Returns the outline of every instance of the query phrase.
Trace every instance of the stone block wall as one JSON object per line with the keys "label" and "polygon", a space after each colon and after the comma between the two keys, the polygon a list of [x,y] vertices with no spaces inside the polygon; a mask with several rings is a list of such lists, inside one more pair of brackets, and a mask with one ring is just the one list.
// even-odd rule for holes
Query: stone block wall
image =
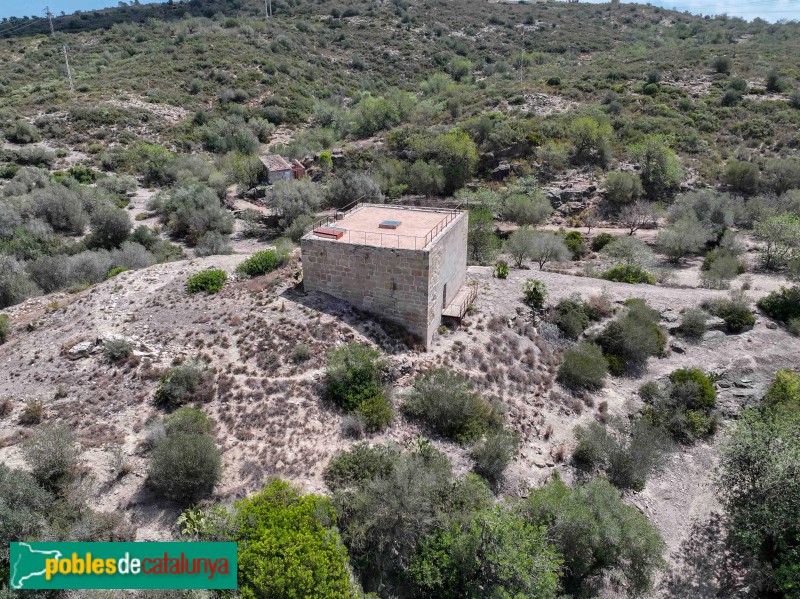
{"label": "stone block wall", "polygon": [[444,285],[447,290],[446,302],[450,302],[464,283],[466,276],[467,244],[467,213],[462,213],[424,250],[386,248],[351,244],[308,236],[301,239],[304,288],[309,291],[319,291],[348,302],[359,308],[401,324],[424,342],[427,349],[441,320]]}
{"label": "stone block wall", "polygon": [[467,251],[468,219],[468,212],[462,212],[434,241],[429,250],[430,278],[428,287],[429,291],[427,332],[425,336],[428,344],[441,322],[442,309],[451,302],[466,281]]}
{"label": "stone block wall", "polygon": [[429,274],[428,254],[424,251],[354,245],[322,239],[305,238],[301,241],[304,285],[305,290],[320,291],[346,301],[360,308],[401,324],[424,341],[427,334],[428,286]]}

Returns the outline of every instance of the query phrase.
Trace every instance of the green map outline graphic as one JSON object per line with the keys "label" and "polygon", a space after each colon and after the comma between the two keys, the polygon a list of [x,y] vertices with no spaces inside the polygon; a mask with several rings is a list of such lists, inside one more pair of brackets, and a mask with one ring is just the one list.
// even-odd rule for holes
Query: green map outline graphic
{"label": "green map outline graphic", "polygon": [[[23,582],[31,577],[43,576],[47,573],[45,569],[25,575],[20,578],[17,569],[23,557],[23,553],[19,553],[15,562],[11,564],[10,581],[10,585],[12,589],[16,590],[24,588]],[[59,550],[37,550],[32,548],[29,543],[20,542],[16,544],[19,547],[26,547],[29,552],[37,554],[42,554],[59,559],[63,556]]]}

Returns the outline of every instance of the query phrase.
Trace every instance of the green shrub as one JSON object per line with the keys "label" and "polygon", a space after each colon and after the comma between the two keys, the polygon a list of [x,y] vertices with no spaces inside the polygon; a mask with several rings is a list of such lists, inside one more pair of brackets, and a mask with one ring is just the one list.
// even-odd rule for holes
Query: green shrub
{"label": "green shrub", "polygon": [[648,83],[643,86],[642,91],[644,95],[653,96],[657,95],[660,90],[660,86],[656,83]]}
{"label": "green shrub", "polygon": [[4,314],[0,314],[0,344],[5,343],[9,336],[11,332],[11,321],[9,316]]}
{"label": "green shrub", "polygon": [[570,134],[573,144],[572,161],[577,164],[584,164],[588,163],[595,164],[603,168],[607,167],[612,157],[612,148],[613,130],[610,123],[587,116],[579,116],[573,119],[570,128]]}
{"label": "green shrub", "polygon": [[597,252],[601,251],[604,247],[616,239],[614,235],[604,232],[597,235],[592,239],[590,248],[593,252]]}
{"label": "green shrub", "polygon": [[23,425],[28,425],[39,424],[42,420],[44,416],[44,405],[40,400],[34,399],[28,399],[22,412],[19,419],[19,423]]}
{"label": "green shrub", "polygon": [[323,597],[333,599],[357,599],[360,595],[356,591],[352,582],[347,550],[340,539],[336,524],[336,516],[328,498],[318,495],[302,495],[299,490],[284,481],[272,480],[259,493],[235,502],[232,539],[239,542],[239,593],[243,599],[254,599],[264,597]]}
{"label": "green shrub", "polygon": [[722,181],[732,190],[744,194],[750,195],[756,193],[758,189],[760,181],[760,173],[757,165],[750,162],[731,159],[726,166],[722,176]]}
{"label": "green shrub", "polygon": [[523,294],[525,303],[535,312],[540,312],[544,309],[546,300],[548,295],[545,284],[541,281],[534,279],[527,279],[523,286]]}
{"label": "green shrub", "polygon": [[669,440],[663,432],[642,419],[630,423],[622,419],[612,421],[610,426],[597,422],[577,427],[575,431],[577,445],[573,453],[573,460],[578,467],[591,472],[597,470],[605,472],[611,482],[619,488],[639,490],[643,489],[650,475],[663,464],[666,452],[671,448]]}
{"label": "green shrub", "polygon": [[367,346],[352,342],[329,352],[326,361],[326,384],[328,397],[346,411],[351,412],[356,410],[366,400],[383,395],[383,386],[381,380],[382,371],[385,365],[380,352]]}
{"label": "green shrub", "polygon": [[571,254],[573,260],[580,260],[585,250],[585,240],[582,234],[577,231],[572,231],[567,233],[564,239],[565,243]]}
{"label": "green shrub", "polygon": [[128,237],[132,228],[132,223],[128,214],[124,209],[108,204],[95,208],[90,217],[91,227],[91,233],[85,240],[86,247],[91,249],[96,248],[112,249],[120,246]]}
{"label": "green shrub", "polygon": [[625,361],[619,356],[612,354],[603,354],[608,363],[608,367],[609,373],[613,376],[622,376],[626,374],[628,369]]}
{"label": "green shrub", "polygon": [[209,294],[213,294],[219,292],[223,287],[227,279],[227,275],[225,271],[220,269],[212,269],[203,271],[191,276],[187,281],[186,288],[189,293],[205,292]]}
{"label": "green shrub", "polygon": [[0,576],[5,583],[10,580],[9,571],[10,543],[30,539],[39,538],[46,526],[56,500],[54,496],[40,487],[30,473],[20,469],[12,469],[0,462],[0,520],[3,524],[0,528]]}
{"label": "green shrub", "polygon": [[184,239],[193,246],[209,231],[216,231],[222,234],[229,234],[233,231],[234,219],[230,212],[223,207],[216,192],[205,185],[198,183],[190,183],[155,196],[148,205],[149,209],[158,213],[168,232],[172,237]]}
{"label": "green shrub", "polygon": [[562,590],[570,596],[595,596],[594,581],[601,580],[612,572],[621,579],[632,596],[646,595],[653,586],[656,573],[667,566],[663,558],[666,546],[657,529],[636,507],[626,504],[622,499],[619,491],[607,480],[600,478],[570,489],[556,476],[544,486],[531,491],[520,507],[530,521],[547,523],[548,535],[564,558],[564,567],[562,573]]}
{"label": "green shrub", "polygon": [[[335,493],[334,498],[341,534],[359,571],[366,591],[375,591],[380,583],[410,591],[408,574],[409,564],[426,538],[440,529],[446,530],[457,513],[460,522],[476,509],[491,506],[493,500],[491,492],[479,477],[472,475],[460,480],[454,478],[449,458],[424,439],[418,439],[411,451],[400,454],[388,472],[353,484],[345,493]],[[392,514],[389,519],[378,514]]]}
{"label": "green shrub", "polygon": [[324,472],[324,478],[329,487],[333,490],[343,489],[359,483],[390,474],[401,452],[392,446],[379,444],[371,446],[364,443],[354,444],[348,451],[338,453],[329,463]]}
{"label": "green shrub", "polygon": [[607,177],[605,183],[605,197],[613,209],[618,210],[634,203],[641,198],[644,193],[640,177],[637,173],[629,172],[611,172]]}
{"label": "green shrub", "polygon": [[233,253],[233,248],[230,242],[229,236],[218,231],[206,231],[199,239],[196,244],[194,250],[196,256],[201,257],[216,255],[228,255]]}
{"label": "green shrub", "polygon": [[437,433],[445,437],[464,443],[474,440],[491,430],[498,428],[502,425],[502,415],[475,391],[468,379],[446,368],[441,368],[417,378],[410,391],[406,394],[403,410],[409,417],[422,421]]}
{"label": "green shrub", "polygon": [[364,172],[348,171],[333,179],[328,185],[327,194],[328,204],[332,207],[343,208],[355,202],[383,203],[384,199],[380,186],[374,179]]}
{"label": "green shrub", "polygon": [[107,279],[110,279],[124,272],[131,270],[131,269],[124,267],[115,267],[110,270],[107,275]]}
{"label": "green shrub", "polygon": [[597,338],[597,342],[609,362],[609,369],[613,375],[622,372],[634,372],[645,367],[649,357],[663,354],[666,344],[666,338],[658,324],[659,314],[640,300],[627,300],[628,311],[606,325]]}
{"label": "green shrub", "polygon": [[34,431],[33,435],[22,444],[22,453],[36,481],[45,489],[57,492],[62,490],[75,478],[78,470],[80,451],[76,435],[71,428],[64,424],[47,424],[39,427]]}
{"label": "green shrub", "polygon": [[504,261],[499,261],[495,266],[493,273],[494,277],[500,279],[506,279],[509,273],[509,269],[508,264]]}
{"label": "green shrub", "polygon": [[133,346],[129,341],[123,338],[112,338],[105,341],[103,345],[103,348],[106,355],[111,362],[120,362],[130,357],[133,353]]}
{"label": "green shrub", "polygon": [[298,344],[293,350],[292,354],[292,358],[294,362],[298,363],[307,361],[310,357],[310,352],[309,347],[305,344]]}
{"label": "green shrub", "polygon": [[800,109],[800,89],[795,89],[790,93],[789,98],[789,105],[793,108]]}
{"label": "green shrub", "polygon": [[752,311],[749,307],[749,301],[743,292],[734,292],[729,299],[720,299],[704,302],[703,307],[712,314],[723,319],[726,325],[726,329],[731,333],[739,333],[755,324],[755,317]]}
{"label": "green shrub", "polygon": [[697,369],[690,369],[687,368],[675,370],[669,375],[669,379],[673,386],[678,387],[683,386],[692,388],[690,392],[691,400],[690,407],[695,408],[712,408],[716,406],[717,393],[710,378],[704,373]]}
{"label": "green shrub", "polygon": [[172,367],[161,379],[155,394],[155,400],[156,404],[166,409],[175,409],[191,401],[207,401],[213,394],[213,384],[211,372],[205,367],[195,363],[189,362]]}
{"label": "green shrub", "polygon": [[788,322],[792,319],[800,318],[800,286],[796,285],[788,289],[782,286],[780,291],[774,291],[758,300],[757,304],[758,308],[774,319],[783,322]]}
{"label": "green shrub", "polygon": [[531,225],[535,226],[544,223],[553,211],[552,205],[544,193],[537,185],[521,193],[511,193],[504,198],[501,213],[503,219],[517,224],[521,226]]}
{"label": "green shrub", "polygon": [[761,595],[787,598],[796,596],[797,580],[797,517],[800,494],[794,469],[800,454],[800,412],[752,409],[742,411],[721,447],[719,467],[715,482],[717,493],[729,521],[730,530],[734,537],[747,550],[747,554],[760,562],[758,569],[763,575],[764,586]]}
{"label": "green shrub", "polygon": [[787,329],[789,333],[795,336],[800,336],[800,318],[791,318],[787,323]]}
{"label": "green shrub", "polygon": [[591,311],[585,303],[579,299],[570,298],[560,301],[555,308],[555,314],[553,320],[566,338],[574,340],[578,339],[585,329],[589,326],[590,320],[589,312]]}
{"label": "green shrub", "polygon": [[192,502],[210,494],[222,476],[221,453],[211,437],[207,435],[188,434],[183,432],[173,432],[156,444],[152,451],[148,472],[148,483],[155,492],[167,498],[184,503]]}
{"label": "green shrub", "polygon": [[631,156],[639,168],[639,177],[646,197],[652,201],[658,200],[673,193],[677,189],[684,178],[680,162],[675,152],[670,149],[664,137],[657,135],[646,136],[642,142],[633,146],[630,150]]}
{"label": "green shrub", "polygon": [[772,408],[776,407],[797,409],[800,408],[800,374],[791,370],[779,370],[776,373],[770,386],[765,393],[763,400],[765,405]]}
{"label": "green shrub", "polygon": [[632,284],[641,284],[639,283],[654,285],[656,282],[655,276],[645,270],[640,266],[633,264],[620,264],[610,268],[601,275],[603,279],[616,282],[622,282]]}
{"label": "green shrub", "polygon": [[471,451],[472,458],[475,460],[474,471],[487,480],[493,488],[498,488],[504,477],[505,470],[512,460],[518,450],[520,442],[518,432],[505,428],[490,432],[474,445]]}
{"label": "green shrub", "polygon": [[566,387],[573,390],[579,390],[583,389],[592,390],[602,388],[608,373],[608,361],[603,355],[601,348],[592,343],[582,342],[567,350],[558,369],[557,380]]}
{"label": "green shrub", "polygon": [[265,250],[257,252],[237,266],[236,271],[251,277],[260,276],[271,272],[285,263],[286,256],[274,250]]}
{"label": "green shrub", "polygon": [[453,598],[504,597],[549,599],[557,596],[559,588],[558,574],[563,561],[548,537],[546,527],[540,521],[529,521],[516,510],[497,504],[478,510],[470,510],[447,528],[433,531],[431,535],[422,541],[419,551],[413,556],[406,575],[415,588],[415,596],[422,597]]}
{"label": "green shrub", "polygon": [[716,73],[721,74],[730,74],[732,67],[732,63],[731,59],[725,56],[719,56],[712,59],[711,67]]}
{"label": "green shrub", "polygon": [[172,413],[164,417],[163,421],[164,431],[167,436],[179,434],[197,435],[210,434],[213,427],[213,422],[203,411],[198,409],[184,406],[176,410]]}
{"label": "green shrub", "polygon": [[679,369],[670,374],[668,382],[664,385],[651,385],[641,387],[640,394],[647,405],[643,411],[644,418],[651,424],[668,431],[675,440],[684,443],[691,443],[698,439],[710,436],[716,431],[719,423],[719,415],[716,409],[717,395],[712,382],[707,375],[697,369]]}
{"label": "green shrub", "polygon": [[37,128],[32,124],[22,120],[17,120],[4,131],[6,137],[10,142],[20,144],[29,144],[40,140],[41,136]]}
{"label": "green shrub", "polygon": [[716,249],[707,253],[701,266],[701,270],[700,274],[702,282],[705,287],[721,289],[729,287],[730,281],[743,272],[746,267],[745,263],[739,259],[737,255],[725,250]]}
{"label": "green shrub", "polygon": [[679,330],[681,334],[691,339],[697,340],[703,337],[707,330],[707,316],[706,312],[699,308],[687,309],[683,314]]}
{"label": "green shrub", "polygon": [[724,93],[720,100],[720,105],[724,107],[730,107],[734,106],[738,104],[742,101],[742,94],[740,91],[733,89],[727,89]]}
{"label": "green shrub", "polygon": [[367,432],[377,432],[383,430],[389,426],[393,417],[393,412],[390,404],[384,393],[382,393],[363,400],[358,406],[355,412],[363,421]]}
{"label": "green shrub", "polygon": [[469,259],[474,262],[480,264],[488,264],[495,258],[500,248],[501,243],[495,233],[495,225],[492,211],[487,209],[479,208],[473,208],[469,210],[468,233],[468,245]]}

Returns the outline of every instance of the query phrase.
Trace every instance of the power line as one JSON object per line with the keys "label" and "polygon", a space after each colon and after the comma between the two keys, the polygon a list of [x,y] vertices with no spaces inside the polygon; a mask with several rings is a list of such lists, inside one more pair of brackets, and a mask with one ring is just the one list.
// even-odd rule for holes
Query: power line
{"label": "power line", "polygon": [[[62,50],[65,63],[66,73],[70,92],[74,92],[74,84],[73,77],[69,62],[67,48],[66,44],[62,44]],[[51,33],[51,37],[55,37],[55,32],[52,17],[53,16],[48,6],[44,10],[46,16],[49,22]]]}
{"label": "power line", "polygon": [[0,31],[0,35],[4,35],[10,33],[14,33],[38,24],[38,21],[32,21],[28,23],[20,26],[13,26],[3,31]]}

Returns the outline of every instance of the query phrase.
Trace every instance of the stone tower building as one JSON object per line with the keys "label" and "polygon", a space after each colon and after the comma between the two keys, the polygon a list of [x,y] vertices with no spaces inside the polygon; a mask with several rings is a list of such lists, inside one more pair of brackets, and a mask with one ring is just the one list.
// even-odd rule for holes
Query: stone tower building
{"label": "stone tower building", "polygon": [[468,213],[458,210],[359,204],[322,221],[301,239],[304,286],[306,290],[323,292],[402,325],[429,347],[434,333],[440,324],[443,315],[461,319],[475,296],[476,287],[466,284]]}

